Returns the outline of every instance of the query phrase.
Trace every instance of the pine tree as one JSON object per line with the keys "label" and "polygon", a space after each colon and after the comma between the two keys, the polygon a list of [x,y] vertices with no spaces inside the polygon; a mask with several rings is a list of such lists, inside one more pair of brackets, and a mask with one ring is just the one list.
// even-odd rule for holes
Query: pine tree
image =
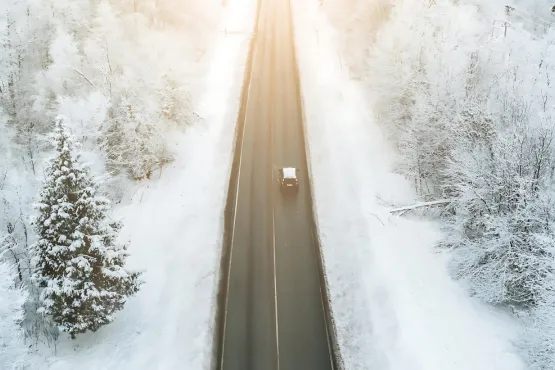
{"label": "pine tree", "polygon": [[39,214],[34,224],[40,239],[33,247],[34,279],[42,289],[39,312],[52,316],[53,321],[74,338],[76,334],[82,333],[88,330],[94,331],[114,320],[114,313],[122,308],[128,297],[136,293],[140,288],[139,273],[127,271],[124,267],[125,260],[128,255],[125,246],[117,245],[116,238],[122,224],[108,222],[106,213],[109,209],[109,201],[98,194],[98,186],[89,173],[88,168],[79,163],[79,157],[74,152],[73,139],[64,126],[64,118],[58,116],[53,137],[57,154],[46,171],[46,179],[40,193]]}

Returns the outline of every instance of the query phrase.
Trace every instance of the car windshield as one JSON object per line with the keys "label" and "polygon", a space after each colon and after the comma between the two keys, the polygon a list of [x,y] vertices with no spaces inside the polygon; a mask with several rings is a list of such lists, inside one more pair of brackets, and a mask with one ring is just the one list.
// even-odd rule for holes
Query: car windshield
{"label": "car windshield", "polygon": [[286,179],[295,179],[296,177],[296,172],[295,168],[283,168],[283,177]]}

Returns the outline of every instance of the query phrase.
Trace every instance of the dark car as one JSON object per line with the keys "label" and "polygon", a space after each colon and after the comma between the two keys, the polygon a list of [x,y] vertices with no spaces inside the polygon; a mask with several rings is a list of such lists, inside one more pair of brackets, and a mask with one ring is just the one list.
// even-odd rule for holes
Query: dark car
{"label": "dark car", "polygon": [[290,167],[279,168],[279,177],[280,187],[282,191],[297,191],[299,186],[298,176],[297,178],[298,169]]}

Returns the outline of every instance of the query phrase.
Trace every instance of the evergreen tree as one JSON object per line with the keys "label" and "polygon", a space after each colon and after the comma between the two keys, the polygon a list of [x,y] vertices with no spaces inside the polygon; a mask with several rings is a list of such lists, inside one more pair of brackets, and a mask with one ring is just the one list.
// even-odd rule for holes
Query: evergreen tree
{"label": "evergreen tree", "polygon": [[42,289],[40,312],[52,316],[53,321],[74,338],[76,334],[82,333],[88,330],[94,331],[114,320],[114,313],[122,308],[128,297],[137,292],[141,283],[138,279],[140,273],[127,271],[124,267],[125,260],[128,255],[125,246],[117,245],[116,240],[121,224],[108,222],[106,213],[109,209],[109,201],[98,194],[98,186],[94,181],[87,168],[79,163],[79,157],[74,152],[73,139],[65,129],[63,116],[56,119],[56,125],[53,137],[57,154],[46,171],[46,179],[40,193],[39,214],[34,223],[40,240],[33,246],[34,279]]}

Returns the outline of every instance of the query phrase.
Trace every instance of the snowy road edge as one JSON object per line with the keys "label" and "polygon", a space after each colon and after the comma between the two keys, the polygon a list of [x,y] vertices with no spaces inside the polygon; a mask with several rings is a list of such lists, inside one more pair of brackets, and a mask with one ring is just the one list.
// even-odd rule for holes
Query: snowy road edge
{"label": "snowy road edge", "polygon": [[252,24],[251,34],[249,42],[247,55],[243,65],[238,68],[243,68],[243,79],[239,99],[239,110],[235,124],[232,159],[229,167],[229,171],[225,205],[223,217],[223,225],[220,254],[221,254],[218,272],[215,302],[216,306],[213,313],[213,321],[214,325],[212,347],[212,351],[210,369],[213,370],[219,369],[220,360],[222,353],[223,335],[225,316],[225,310],[229,277],[231,237],[231,229],[233,226],[234,210],[236,206],[236,198],[237,178],[239,167],[239,151],[236,149],[241,147],[244,127],[245,115],[246,99],[250,85],[254,44],[256,39],[256,28],[258,23],[261,0],[256,0],[255,18]]}
{"label": "snowy road edge", "polygon": [[326,319],[327,331],[333,352],[333,360],[334,370],[344,370],[345,368],[339,345],[337,333],[337,326],[334,318],[329,289],[329,284],[325,266],[326,265],[324,256],[322,252],[318,217],[317,206],[313,199],[314,189],[314,184],[307,124],[305,113],[305,102],[300,75],[298,59],[298,47],[296,30],[297,21],[295,7],[296,1],[290,0],[290,16],[292,20],[291,25],[293,38],[292,42],[294,47],[293,54],[295,69],[295,79],[301,107],[301,115],[303,135],[303,143],[309,183],[310,195],[309,200],[312,213],[312,230],[316,257],[317,257],[319,277],[323,296],[323,303]]}

